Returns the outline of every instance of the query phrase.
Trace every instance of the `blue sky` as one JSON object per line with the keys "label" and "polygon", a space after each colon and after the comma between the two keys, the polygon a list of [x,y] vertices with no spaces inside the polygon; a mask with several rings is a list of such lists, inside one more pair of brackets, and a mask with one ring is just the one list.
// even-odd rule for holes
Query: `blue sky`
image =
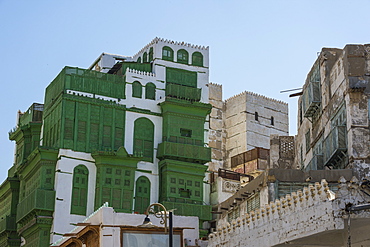
{"label": "blue sky", "polygon": [[320,1],[316,0],[286,1],[271,0],[267,1],[208,0],[128,1],[83,1],[52,1],[42,0],[28,1],[0,0],[0,49],[2,57],[0,64],[1,79],[0,104],[1,121],[0,126],[0,183],[5,179],[7,171],[13,163],[14,143],[8,140],[8,131],[15,126],[17,110],[25,111],[34,102],[43,102],[45,88],[61,70],[65,65],[86,68],[103,52],[125,55],[133,55],[154,38],[158,37],[201,45],[210,46],[210,81],[223,85],[223,95],[225,99],[244,91],[250,91],[288,102],[290,110],[290,135],[296,134],[296,110],[297,98],[288,98],[289,93],[281,94],[281,90],[301,87],[319,51],[324,47],[344,48],[345,44],[370,43],[369,20],[365,10],[369,8],[369,1]]}

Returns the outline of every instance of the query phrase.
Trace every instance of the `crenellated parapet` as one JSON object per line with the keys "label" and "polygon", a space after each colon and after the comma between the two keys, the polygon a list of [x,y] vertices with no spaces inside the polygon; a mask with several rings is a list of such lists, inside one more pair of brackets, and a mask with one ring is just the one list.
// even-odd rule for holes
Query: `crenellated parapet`
{"label": "crenellated parapet", "polygon": [[146,76],[155,77],[156,75],[154,73],[142,71],[137,70],[128,68],[126,70],[126,76],[128,72],[129,73],[130,73],[138,75]]}
{"label": "crenellated parapet", "polygon": [[[370,200],[370,181],[366,179],[360,181],[355,177],[349,180],[341,177],[338,182],[338,189],[336,193],[330,190],[326,179],[311,185],[272,202],[256,210],[242,215],[236,219],[230,222],[220,221],[216,232],[209,235],[210,240],[208,246],[256,246],[261,247],[273,246],[289,242],[292,243],[308,243],[310,236],[314,241],[318,241],[318,235],[330,231],[337,231],[342,234],[348,223],[349,208],[352,206],[367,204]],[[370,218],[370,214],[369,210],[361,210],[357,211],[352,211],[350,216],[355,227],[357,219],[362,220]],[[338,246],[343,246],[339,244],[342,239],[338,240]]]}
{"label": "crenellated parapet", "polygon": [[273,102],[279,104],[287,105],[289,104],[283,101],[272,98],[267,97],[263,95],[248,91],[244,91],[244,92],[237,94],[225,100],[227,102],[234,99],[245,96],[251,96],[259,98],[265,100]]}

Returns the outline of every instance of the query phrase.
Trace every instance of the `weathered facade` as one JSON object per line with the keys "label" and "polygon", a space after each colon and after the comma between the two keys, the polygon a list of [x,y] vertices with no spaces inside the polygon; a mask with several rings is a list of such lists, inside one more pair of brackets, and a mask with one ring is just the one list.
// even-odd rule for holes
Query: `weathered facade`
{"label": "weathered facade", "polygon": [[[344,49],[323,48],[308,75],[302,91],[299,95],[298,130],[297,136],[288,136],[270,135],[269,170],[237,191],[234,195],[218,206],[218,220],[216,233],[211,235],[209,246],[345,246],[352,241],[351,246],[369,246],[366,235],[360,233],[369,227],[368,223],[370,216],[367,211],[351,212],[351,221],[347,220],[349,216],[348,207],[369,203],[368,183],[370,160],[370,136],[369,132],[370,116],[370,88],[369,45],[347,45]],[[324,178],[325,182],[317,183]]]}
{"label": "weathered facade", "polygon": [[370,85],[369,81],[370,69],[369,65],[370,53],[370,45],[348,45],[341,49],[323,48],[319,56],[308,75],[303,88],[303,94],[299,99],[298,129],[297,140],[297,163],[304,169],[324,169],[353,168],[359,172],[369,168],[370,160],[369,108],[370,94]]}

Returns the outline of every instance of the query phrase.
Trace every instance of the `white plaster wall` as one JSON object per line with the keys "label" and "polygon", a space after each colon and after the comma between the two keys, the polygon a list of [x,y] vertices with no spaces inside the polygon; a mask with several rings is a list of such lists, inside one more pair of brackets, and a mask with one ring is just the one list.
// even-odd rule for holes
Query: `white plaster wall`
{"label": "white plaster wall", "polygon": [[[114,212],[113,208],[109,207],[103,207],[98,210],[89,218],[83,221],[92,225],[101,225],[100,240],[100,246],[103,247],[121,246],[121,235],[120,226],[137,226],[142,224],[145,217],[145,215],[141,214],[136,214],[118,213]],[[191,240],[192,243],[195,243],[195,239],[199,239],[199,222],[198,217],[182,216],[173,215],[173,227],[177,227],[190,228],[184,230],[183,239]],[[153,215],[149,215],[151,221],[155,226],[164,227],[160,224],[160,220]],[[78,227],[73,231],[76,232],[81,231],[84,227]]]}
{"label": "white plaster wall", "polygon": [[73,171],[76,166],[81,165],[86,166],[89,172],[88,184],[87,210],[86,215],[91,214],[94,210],[95,189],[96,181],[96,168],[94,160],[89,153],[77,152],[65,149],[60,149],[56,166],[55,185],[56,197],[54,214],[53,215],[54,221],[51,230],[52,233],[51,238],[53,242],[61,237],[56,234],[63,234],[70,231],[75,227],[70,224],[81,222],[87,216],[75,215],[70,215],[72,193],[73,177]]}

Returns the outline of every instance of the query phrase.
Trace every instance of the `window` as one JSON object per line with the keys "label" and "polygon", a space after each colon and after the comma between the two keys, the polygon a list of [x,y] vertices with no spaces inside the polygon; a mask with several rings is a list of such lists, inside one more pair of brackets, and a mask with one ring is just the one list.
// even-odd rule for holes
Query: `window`
{"label": "window", "polygon": [[152,83],[147,83],[145,87],[145,98],[148,99],[155,100],[156,88],[156,86]]}
{"label": "window", "polygon": [[138,57],[137,59],[137,63],[141,63],[141,57]]}
{"label": "window", "polygon": [[309,139],[311,138],[310,135],[310,130],[308,130],[305,135],[305,145],[306,153],[309,151],[310,147],[311,140]]}
{"label": "window", "polygon": [[180,194],[180,197],[189,198],[190,198],[190,190],[188,189],[184,189],[180,188],[179,190]]}
{"label": "window", "polygon": [[73,175],[73,186],[72,190],[71,209],[71,214],[84,215],[86,215],[87,202],[88,188],[88,169],[83,165],[79,165],[74,168]]}
{"label": "window", "polygon": [[150,63],[153,59],[153,47],[151,47],[149,51],[149,61]]}
{"label": "window", "polygon": [[181,136],[186,137],[187,137],[191,138],[192,134],[192,130],[188,129],[186,129],[180,128],[180,132]]}
{"label": "window", "polygon": [[199,52],[194,52],[192,55],[192,65],[199,66],[203,66],[203,55]]}
{"label": "window", "polygon": [[140,82],[136,81],[134,83],[133,81],[132,88],[132,97],[134,97],[141,98],[142,96],[142,86]]}
{"label": "window", "polygon": [[150,186],[151,186],[150,182],[148,178],[144,176],[142,176],[137,179],[136,183],[135,202],[135,207],[134,211],[138,213],[145,213],[146,210],[150,203]]}
{"label": "window", "polygon": [[258,112],[255,112],[255,120],[258,121]]}
{"label": "window", "polygon": [[148,57],[147,52],[144,52],[143,57],[143,62],[146,63],[148,62]]}
{"label": "window", "polygon": [[188,64],[188,52],[186,50],[182,49],[180,49],[177,53],[177,62],[179,63]]}
{"label": "window", "polygon": [[260,197],[259,193],[257,193],[255,194],[249,198],[247,200],[247,213],[251,213],[250,212],[255,210],[259,208],[260,208]]}
{"label": "window", "polygon": [[271,125],[274,125],[274,117],[272,115],[270,121],[271,119]]}
{"label": "window", "polygon": [[165,60],[169,61],[173,61],[173,54],[174,54],[172,49],[170,47],[166,46],[164,48],[163,46],[162,53],[162,59]]}
{"label": "window", "polygon": [[137,118],[139,119],[135,120],[134,127],[134,155],[138,157],[143,157],[143,161],[144,160],[152,162],[153,158],[154,140],[154,125],[149,119],[145,118]]}

